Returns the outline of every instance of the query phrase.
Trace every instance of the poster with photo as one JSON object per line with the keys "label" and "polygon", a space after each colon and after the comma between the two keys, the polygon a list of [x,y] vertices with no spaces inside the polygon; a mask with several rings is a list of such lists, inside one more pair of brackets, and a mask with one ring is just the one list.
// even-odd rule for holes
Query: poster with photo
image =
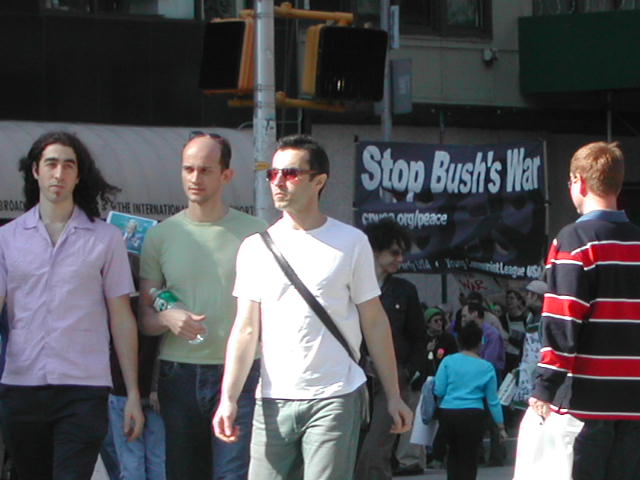
{"label": "poster with photo", "polygon": [[157,224],[157,220],[136,216],[114,211],[109,211],[107,218],[107,222],[117,227],[122,233],[122,237],[125,242],[128,251],[135,254],[140,255],[145,236],[148,230]]}

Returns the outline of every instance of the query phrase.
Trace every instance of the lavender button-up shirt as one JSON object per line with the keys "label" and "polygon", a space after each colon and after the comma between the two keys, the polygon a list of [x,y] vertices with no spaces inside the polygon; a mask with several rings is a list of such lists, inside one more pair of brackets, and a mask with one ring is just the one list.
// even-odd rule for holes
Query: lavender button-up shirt
{"label": "lavender button-up shirt", "polygon": [[122,236],[117,228],[102,221],[90,222],[84,212],[76,206],[65,230],[54,246],[39,216],[39,210],[37,206],[0,229],[0,295],[4,296],[8,308],[9,330],[5,369],[1,380],[3,384],[24,385],[68,384],[94,386],[111,386],[109,358],[109,326],[106,299],[128,294],[134,290],[126,251]]}

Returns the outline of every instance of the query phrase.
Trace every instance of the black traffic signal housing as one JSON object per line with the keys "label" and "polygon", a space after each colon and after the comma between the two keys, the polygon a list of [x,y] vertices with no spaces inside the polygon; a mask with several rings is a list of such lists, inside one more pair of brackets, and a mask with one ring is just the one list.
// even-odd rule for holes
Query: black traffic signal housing
{"label": "black traffic signal housing", "polygon": [[252,92],[254,87],[254,23],[252,17],[242,19],[233,19],[215,20],[205,25],[199,86],[207,94],[220,93],[248,94]]}
{"label": "black traffic signal housing", "polygon": [[307,34],[302,92],[302,96],[324,100],[350,100],[379,101],[383,98],[384,75],[388,36],[384,30],[339,26],[322,25],[309,27]]}

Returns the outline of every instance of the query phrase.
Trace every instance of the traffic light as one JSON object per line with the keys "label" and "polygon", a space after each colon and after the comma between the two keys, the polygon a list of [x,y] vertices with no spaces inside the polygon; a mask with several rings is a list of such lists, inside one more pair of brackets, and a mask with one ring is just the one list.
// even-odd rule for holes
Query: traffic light
{"label": "traffic light", "polygon": [[329,100],[358,100],[379,101],[383,96],[384,73],[387,44],[387,33],[383,30],[337,26],[317,25],[308,28],[303,78],[302,95],[313,98]]}
{"label": "traffic light", "polygon": [[254,82],[254,24],[252,18],[232,19],[218,20],[208,23],[205,27],[199,85],[205,93],[224,93],[247,94],[253,90]]}

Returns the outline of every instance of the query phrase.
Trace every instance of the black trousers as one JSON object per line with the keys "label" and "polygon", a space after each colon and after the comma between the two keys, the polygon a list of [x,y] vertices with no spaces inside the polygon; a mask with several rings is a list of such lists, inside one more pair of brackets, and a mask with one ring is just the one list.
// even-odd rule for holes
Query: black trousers
{"label": "black trousers", "polygon": [[16,386],[0,385],[0,424],[6,445],[13,459],[20,480],[87,480],[91,478],[100,449],[108,428],[108,387],[72,386]]}
{"label": "black trousers", "polygon": [[439,413],[440,430],[442,442],[448,446],[447,475],[447,480],[476,480],[478,452],[482,441],[485,423],[485,411],[481,409],[444,409],[440,408]]}
{"label": "black trousers", "polygon": [[586,420],[581,431],[575,439],[574,452],[573,480],[637,480],[640,476],[640,421],[624,420],[615,421],[593,420]]}

